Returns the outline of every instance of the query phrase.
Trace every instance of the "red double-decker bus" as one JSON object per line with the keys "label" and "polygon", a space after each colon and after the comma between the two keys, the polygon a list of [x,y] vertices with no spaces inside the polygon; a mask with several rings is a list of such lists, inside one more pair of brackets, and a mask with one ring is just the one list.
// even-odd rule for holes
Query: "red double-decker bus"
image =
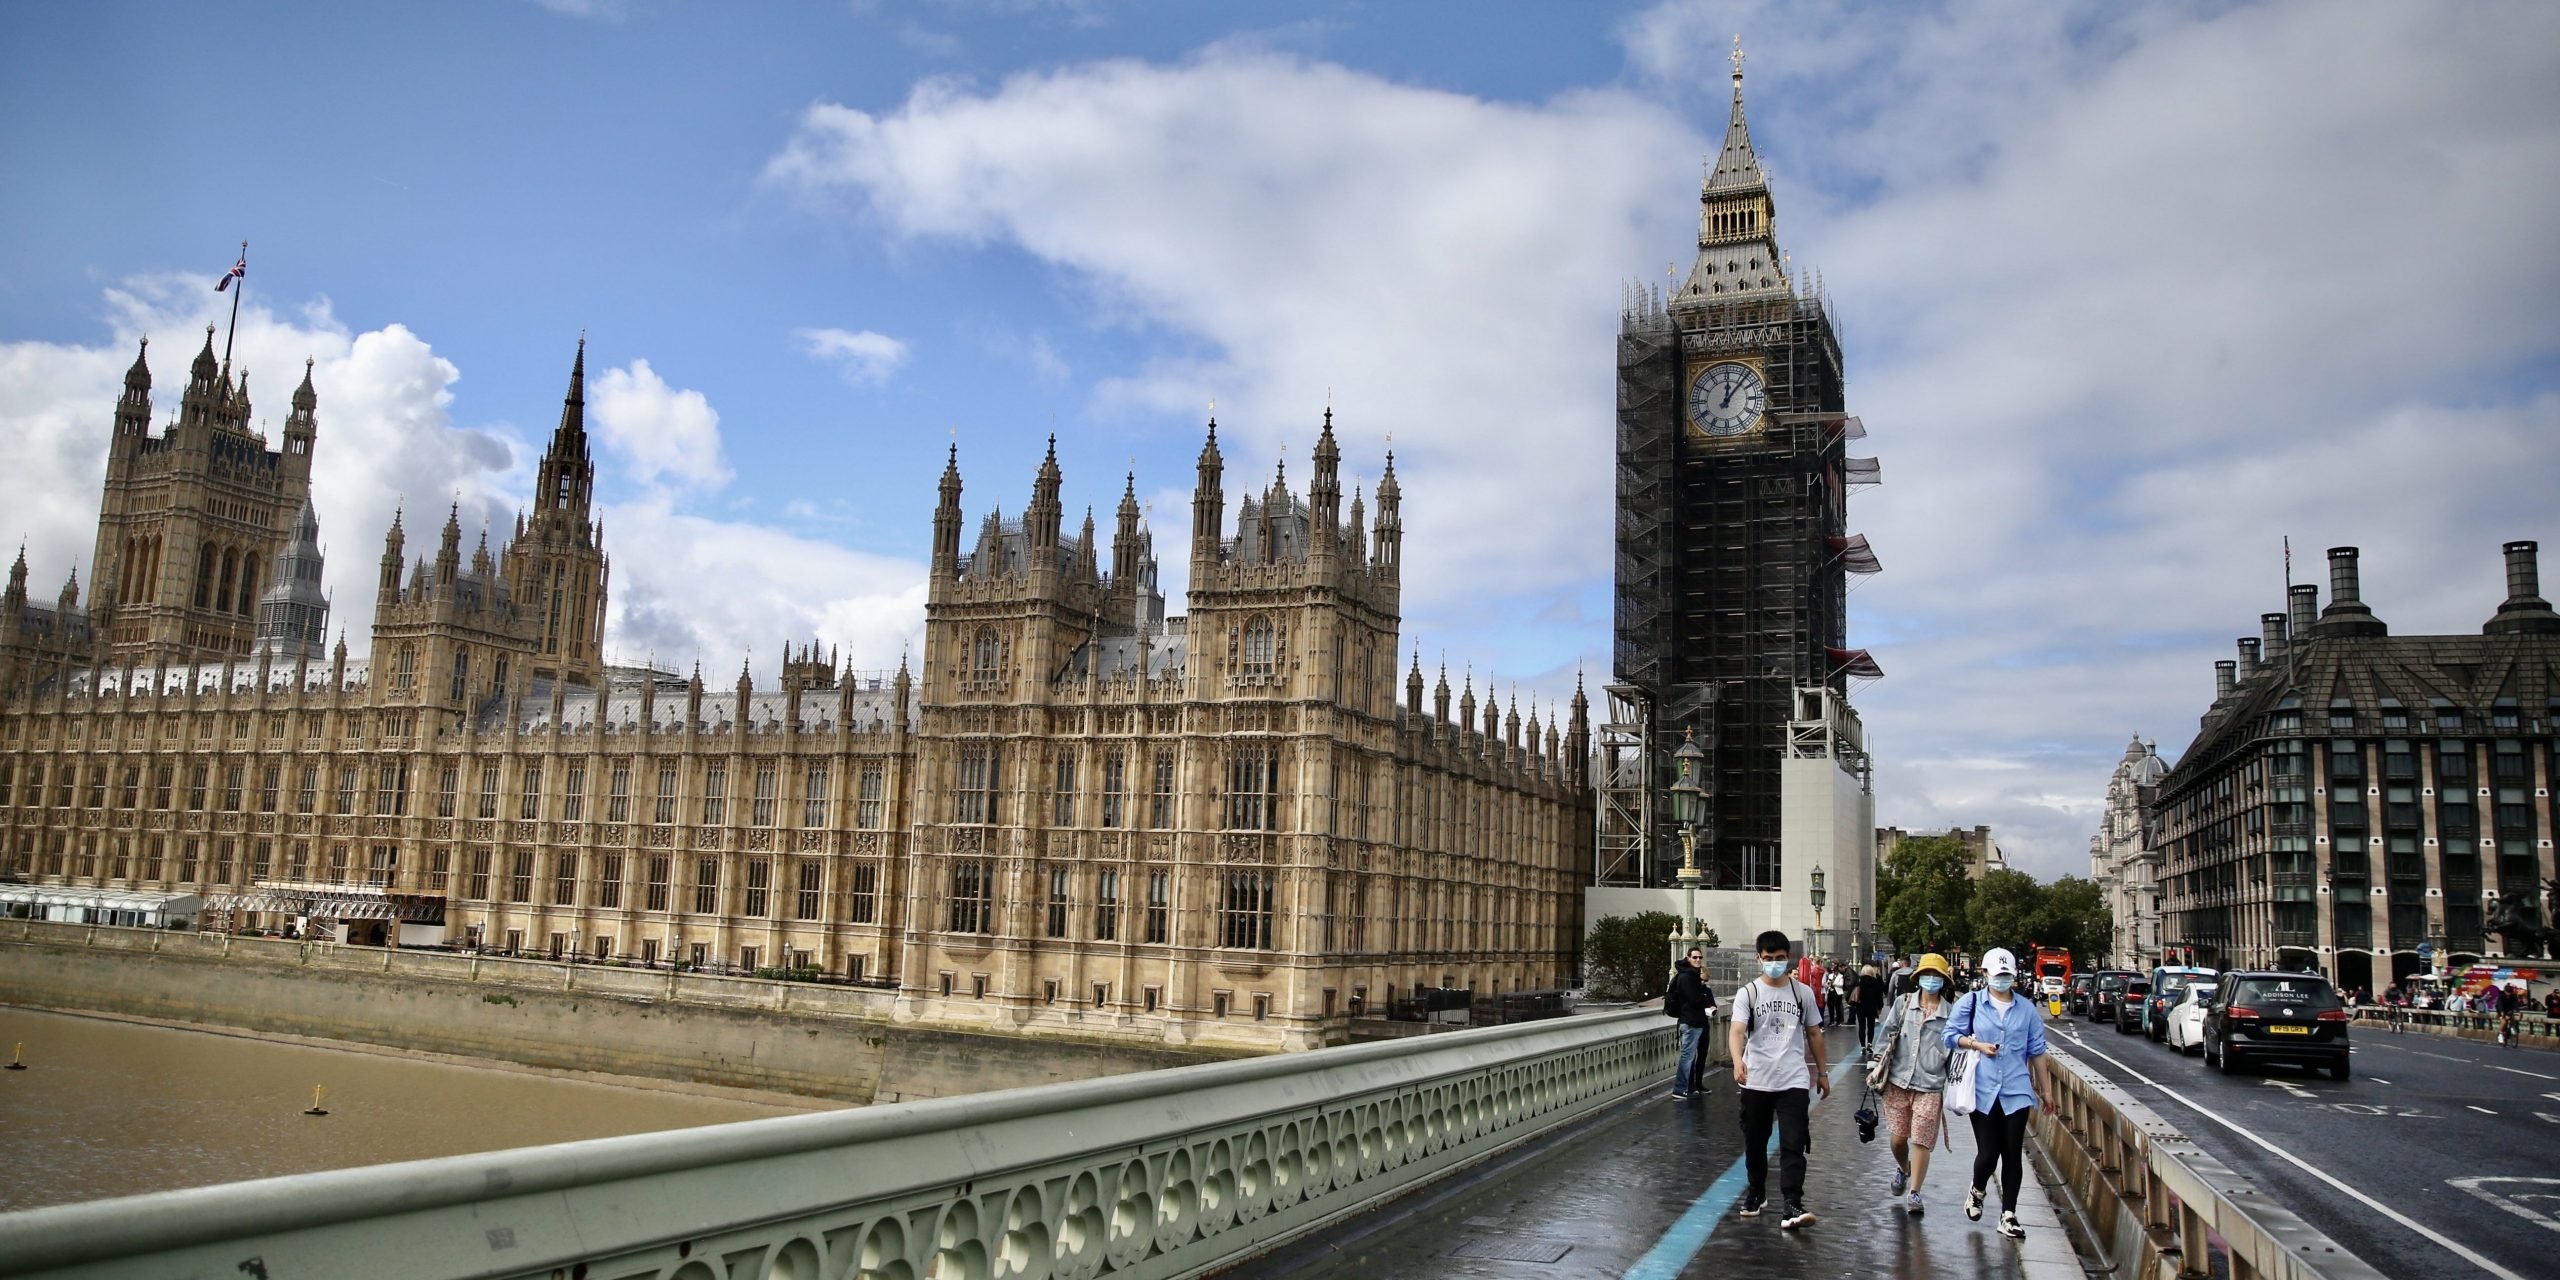
{"label": "red double-decker bus", "polygon": [[2038,946],[2033,948],[2032,970],[2039,994],[2047,999],[2059,998],[2067,992],[2073,970],[2071,953],[2068,949]]}

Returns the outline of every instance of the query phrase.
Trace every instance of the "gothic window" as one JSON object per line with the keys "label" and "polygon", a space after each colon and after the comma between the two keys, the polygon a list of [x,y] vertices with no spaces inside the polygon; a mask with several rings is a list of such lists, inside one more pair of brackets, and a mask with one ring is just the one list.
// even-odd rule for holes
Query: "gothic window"
{"label": "gothic window", "polygon": [[393,692],[405,695],[414,689],[416,658],[416,646],[412,643],[403,643],[397,651],[392,684]]}
{"label": "gothic window", "polygon": [[620,909],[624,866],[624,857],[619,854],[602,854],[599,860],[599,891],[597,897],[597,907],[604,909]]}
{"label": "gothic window", "polygon": [[585,762],[574,761],[567,765],[563,797],[562,820],[575,822],[584,820],[584,801],[587,788]]}
{"label": "gothic window", "polygon": [[1226,822],[1226,828],[1245,830],[1277,830],[1279,811],[1279,754],[1276,746],[1254,742],[1230,748]]}
{"label": "gothic window", "polygon": [[1220,912],[1220,946],[1232,948],[1267,950],[1272,946],[1273,905],[1275,884],[1273,873],[1265,871],[1231,871],[1225,874],[1224,894]]}
{"label": "gothic window", "polygon": [[669,908],[671,893],[671,858],[664,856],[655,856],[648,859],[646,872],[647,876],[643,909],[653,912],[666,912]]}
{"label": "gothic window", "polygon": [[882,764],[863,764],[859,777],[857,817],[856,827],[863,830],[879,830],[884,820],[884,770]]}
{"label": "gothic window", "polygon": [[1243,675],[1250,677],[1267,677],[1273,675],[1275,668],[1275,636],[1273,624],[1267,617],[1258,616],[1248,621],[1243,634],[1241,668]]}
{"label": "gothic window", "polygon": [[532,902],[533,896],[533,853],[529,850],[517,850],[512,855],[509,882],[509,901],[520,904]]}
{"label": "gothic window", "polygon": [[200,609],[208,607],[213,580],[216,572],[216,551],[212,544],[204,543],[200,547],[193,601],[193,607]]}
{"label": "gothic window", "polygon": [[564,906],[576,906],[578,854],[572,851],[561,851],[555,855],[553,895],[553,905]]}
{"label": "gothic window", "polygon": [[237,812],[241,810],[244,797],[245,765],[236,763],[227,766],[223,794],[222,809],[227,812]]}
{"label": "gothic window", "polygon": [[496,818],[498,803],[499,769],[494,763],[482,767],[476,815],[480,820],[492,820]]}
{"label": "gothic window", "polygon": [[1120,876],[1118,871],[1105,869],[1098,873],[1096,885],[1097,889],[1093,933],[1094,941],[1116,941],[1120,901],[1119,886]]}
{"label": "gothic window", "polygon": [[381,761],[377,766],[375,814],[389,816],[405,816],[409,764],[405,758]]}
{"label": "gothic window", "polygon": [[706,767],[704,796],[701,821],[703,825],[713,826],[725,824],[725,798],[727,767],[722,763],[712,763]]}
{"label": "gothic window", "polygon": [[672,762],[660,762],[657,772],[656,793],[654,799],[653,821],[657,825],[670,825],[675,821],[678,786],[678,766]]}
{"label": "gothic window", "polygon": [[998,675],[1001,656],[1001,644],[993,628],[981,628],[974,638],[971,665],[974,679],[991,680]]}
{"label": "gothic window", "polygon": [[813,763],[807,767],[804,780],[804,807],[802,827],[809,829],[824,829],[828,824],[829,769],[825,763]]}
{"label": "gothic window", "polygon": [[1046,936],[1055,940],[1068,937],[1070,898],[1070,871],[1067,867],[1053,865],[1047,869],[1048,892],[1046,916]]}
{"label": "gothic window", "polygon": [[695,886],[694,912],[698,914],[717,914],[718,908],[719,864],[717,858],[706,857],[698,859]]}
{"label": "gothic window", "polygon": [[457,701],[464,698],[467,686],[469,659],[467,652],[457,652],[454,656],[450,686],[449,699]]}
{"label": "gothic window", "polygon": [[987,933],[993,929],[992,883],[994,872],[993,861],[985,859],[960,859],[953,862],[951,870],[951,895],[948,916],[948,930],[955,933]]}
{"label": "gothic window", "polygon": [[207,807],[209,783],[209,764],[199,762],[191,765],[187,809],[200,812]]}
{"label": "gothic window", "polygon": [[961,747],[958,763],[958,785],[954,795],[954,822],[968,824],[994,824],[1000,820],[997,793],[1001,770],[1000,748],[991,743],[977,743]]}
{"label": "gothic window", "polygon": [[1148,876],[1145,922],[1145,941],[1154,945],[1169,942],[1170,928],[1170,872],[1153,870]]}
{"label": "gothic window", "polygon": [[820,860],[814,858],[797,859],[797,889],[794,918],[803,921],[815,921],[821,919],[823,870]]}
{"label": "gothic window", "polygon": [[258,570],[255,554],[244,554],[233,612],[246,618],[252,614]]}
{"label": "gothic window", "polygon": [[1153,789],[1150,805],[1150,828],[1158,830],[1168,830],[1174,825],[1175,753],[1171,748],[1158,748],[1154,754]]}
{"label": "gothic window", "polygon": [[350,815],[355,814],[359,779],[357,765],[345,765],[340,768],[337,781],[336,802],[333,812],[340,815]]}
{"label": "gothic window", "polygon": [[1103,767],[1100,825],[1105,828],[1120,828],[1123,824],[1127,765],[1126,750],[1113,747],[1105,753]]}
{"label": "gothic window", "polygon": [[853,923],[868,924],[876,922],[878,892],[879,868],[875,863],[857,863],[852,869],[852,879],[848,910],[848,920]]}
{"label": "gothic window", "polygon": [[1054,799],[1053,825],[1059,827],[1074,826],[1078,767],[1078,755],[1072,748],[1062,749],[1057,758],[1057,772]]}
{"label": "gothic window", "polygon": [[747,861],[744,915],[760,917],[769,913],[770,860],[765,858],[752,858]]}
{"label": "gothic window", "polygon": [[[259,812],[271,814],[277,812],[279,804],[281,765],[271,763],[264,766],[261,773]],[[449,812],[440,816],[451,816]]]}
{"label": "gothic window", "polygon": [[518,819],[524,821],[538,820],[541,814],[542,777],[543,771],[540,762],[527,761],[522,768]]}
{"label": "gothic window", "polygon": [[165,810],[170,808],[173,788],[173,766],[163,764],[155,768],[152,809]]}
{"label": "gothic window", "polygon": [[751,825],[758,827],[772,827],[775,822],[775,808],[778,777],[776,766],[771,763],[761,763],[757,767],[754,779],[751,813]]}
{"label": "gothic window", "polygon": [[631,762],[627,758],[611,761],[607,809],[604,820],[608,823],[624,823],[629,821],[631,786]]}

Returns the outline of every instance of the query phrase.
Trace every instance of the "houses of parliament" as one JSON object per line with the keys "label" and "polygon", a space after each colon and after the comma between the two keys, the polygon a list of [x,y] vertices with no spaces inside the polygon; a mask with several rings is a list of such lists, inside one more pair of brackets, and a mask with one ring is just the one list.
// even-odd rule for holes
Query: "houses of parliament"
{"label": "houses of parliament", "polygon": [[956,447],[941,474],[921,661],[888,674],[854,674],[812,643],[726,685],[605,661],[609,561],[595,517],[581,341],[529,509],[495,551],[449,515],[423,554],[395,516],[377,564],[375,625],[359,652],[329,641],[312,467],[321,415],[307,368],[278,443],[252,431],[247,383],[216,358],[209,330],[172,417],[156,435],[146,344],[115,402],[91,581],[37,599],[22,550],[0,598],[0,910],[111,919],[119,905],[199,898],[203,928],[273,929],[376,946],[441,946],[860,982],[894,989],[901,1020],[1265,1050],[1337,1041],[1351,1017],[1427,988],[1467,987],[1482,997],[1563,986],[1574,966],[1591,829],[1589,710],[1579,692],[1561,725],[1425,678],[1417,659],[1398,677],[1403,514],[1392,454],[1372,495],[1344,497],[1329,409],[1302,494],[1281,475],[1229,502],[1214,420],[1198,457],[1186,615],[1170,616],[1131,476],[1109,532],[1067,526],[1054,440],[1018,518],[965,516]]}

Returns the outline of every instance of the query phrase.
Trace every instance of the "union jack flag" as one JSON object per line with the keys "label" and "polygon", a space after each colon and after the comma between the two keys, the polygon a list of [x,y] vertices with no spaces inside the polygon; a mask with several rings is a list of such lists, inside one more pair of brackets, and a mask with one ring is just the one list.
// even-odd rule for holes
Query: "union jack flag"
{"label": "union jack flag", "polygon": [[245,251],[235,263],[218,281],[216,288],[218,293],[226,291],[233,281],[245,277]]}

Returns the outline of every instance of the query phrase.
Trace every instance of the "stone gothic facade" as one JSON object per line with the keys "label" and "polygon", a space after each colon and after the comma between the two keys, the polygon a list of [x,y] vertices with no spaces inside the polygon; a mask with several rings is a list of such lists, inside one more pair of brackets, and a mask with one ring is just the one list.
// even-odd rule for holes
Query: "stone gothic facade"
{"label": "stone gothic facade", "polygon": [[2107,962],[2117,967],[2146,969],[2167,961],[2163,954],[2161,887],[2157,881],[2161,855],[2152,846],[2145,828],[2145,809],[2168,771],[2155,746],[2135,737],[2109,779],[2100,826],[2089,844],[2093,878],[2112,914],[2111,950]]}
{"label": "stone gothic facade", "polygon": [[[1589,858],[1588,709],[1579,693],[1564,724],[1451,693],[1444,671],[1429,696],[1417,661],[1395,699],[1403,524],[1392,457],[1368,513],[1356,492],[1345,514],[1330,413],[1303,496],[1281,479],[1245,496],[1230,527],[1214,422],[1199,461],[1187,616],[1169,617],[1130,478],[1105,559],[1090,516],[1068,535],[1054,448],[1018,520],[989,512],[964,550],[957,452],[942,475],[921,670],[856,675],[813,646],[786,650],[770,684],[742,668],[733,687],[603,661],[607,578],[583,416],[583,342],[529,512],[501,548],[466,551],[450,514],[432,558],[409,559],[400,521],[386,533],[370,645],[322,652],[316,519],[307,487],[317,403],[306,377],[280,452],[245,434],[246,385],[212,362],[209,342],[178,423],[150,438],[147,371],[138,360],[116,414],[95,599],[83,611],[75,581],[50,606],[29,601],[22,555],[0,606],[0,907],[60,913],[90,896],[198,895],[213,926],[285,927],[380,945],[442,945],[859,982],[897,990],[897,1017],[945,1024],[1259,1049],[1339,1040],[1351,1015],[1442,986],[1489,996],[1560,987],[1572,972]],[[169,495],[232,494],[221,507]]]}

